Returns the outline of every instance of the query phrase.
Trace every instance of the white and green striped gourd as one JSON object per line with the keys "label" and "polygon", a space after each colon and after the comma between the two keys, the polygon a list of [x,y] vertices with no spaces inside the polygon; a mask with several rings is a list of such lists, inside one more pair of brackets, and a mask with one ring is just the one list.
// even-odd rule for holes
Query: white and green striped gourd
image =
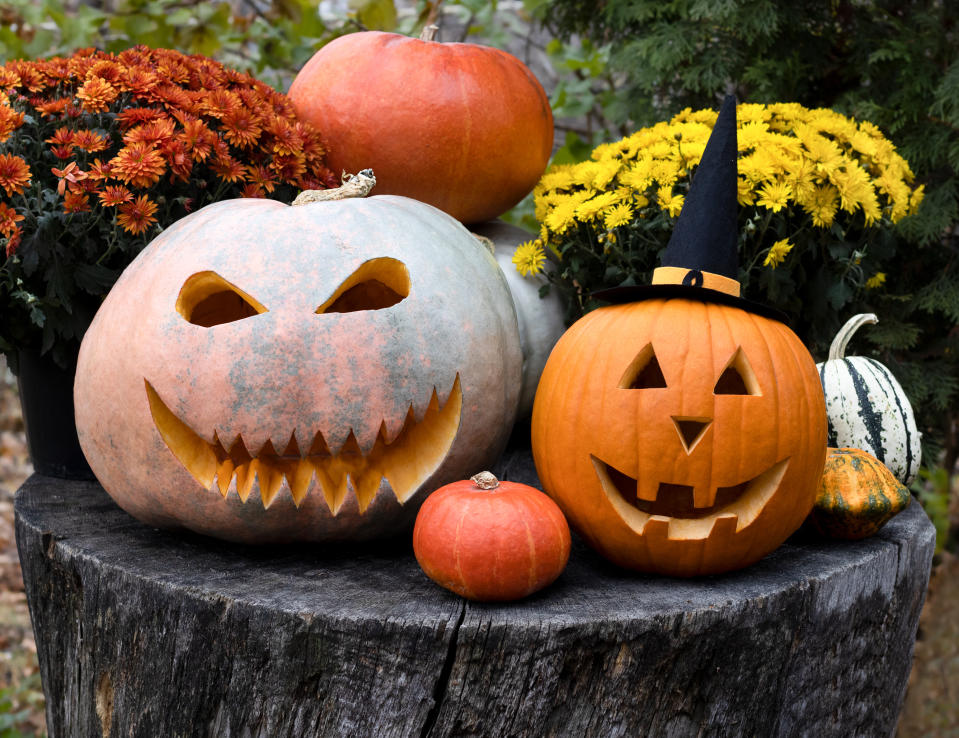
{"label": "white and green striped gourd", "polygon": [[824,391],[828,420],[828,446],[833,447],[849,447],[863,449],[884,463],[901,482],[908,485],[917,475],[921,459],[921,434],[917,428],[912,408],[903,389],[889,369],[875,359],[857,356],[845,357],[845,350],[852,336],[863,324],[879,322],[875,314],[854,315],[838,332],[831,345],[827,360],[817,365]]}

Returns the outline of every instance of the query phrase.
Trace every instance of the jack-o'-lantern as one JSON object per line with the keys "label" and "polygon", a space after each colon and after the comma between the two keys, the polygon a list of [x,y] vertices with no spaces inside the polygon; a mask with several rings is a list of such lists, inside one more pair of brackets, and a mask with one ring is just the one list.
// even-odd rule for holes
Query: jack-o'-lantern
{"label": "jack-o'-lantern", "polygon": [[409,527],[428,492],[496,459],[508,437],[517,406],[522,360],[515,315],[506,283],[493,257],[460,223],[431,206],[395,195],[290,206],[271,200],[242,199],[213,204],[185,218],[159,236],[123,274],[94,319],[81,347],[75,389],[76,418],[82,448],[96,476],[121,508],[156,526],[179,526],[236,541],[367,539]]}
{"label": "jack-o'-lantern", "polygon": [[[813,360],[796,335],[771,310],[739,298],[735,244],[735,106],[726,101],[667,250],[650,286],[626,292],[629,302],[596,309],[575,323],[558,342],[546,365],[535,400],[532,425],[534,459],[545,490],[556,499],[573,526],[603,555],[623,567],[682,576],[718,573],[753,563],[780,545],[805,520],[815,500],[826,453],[826,416],[822,390]],[[690,225],[687,208],[716,208],[721,215]]]}

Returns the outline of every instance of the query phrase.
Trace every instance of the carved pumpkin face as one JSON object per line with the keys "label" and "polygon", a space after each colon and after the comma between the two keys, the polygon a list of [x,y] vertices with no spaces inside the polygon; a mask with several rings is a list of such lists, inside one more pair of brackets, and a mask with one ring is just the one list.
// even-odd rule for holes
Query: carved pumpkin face
{"label": "carved pumpkin face", "polygon": [[782,323],[730,306],[678,299],[646,301],[599,309],[583,317],[562,337],[550,357],[540,383],[533,414],[533,451],[541,481],[583,536],[606,557],[628,568],[685,576],[719,572],[751,564],[778,546],[802,523],[812,507],[825,458],[826,426],[823,396],[813,361],[796,336]]}
{"label": "carved pumpkin face", "polygon": [[142,520],[159,526],[181,526],[240,541],[364,539],[408,526],[427,491],[494,461],[505,442],[517,407],[522,361],[515,315],[505,281],[492,256],[457,222],[434,208],[400,197],[376,197],[290,207],[273,201],[237,200],[206,207],[164,232],[125,272],[97,314],[81,348],[75,391],[78,430],[83,449],[99,481],[122,507]]}

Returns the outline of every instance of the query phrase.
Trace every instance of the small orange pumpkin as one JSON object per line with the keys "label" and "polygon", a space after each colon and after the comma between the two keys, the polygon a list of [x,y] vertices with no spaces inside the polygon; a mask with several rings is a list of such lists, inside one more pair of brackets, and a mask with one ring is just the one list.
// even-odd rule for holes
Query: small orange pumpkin
{"label": "small orange pumpkin", "polygon": [[438,489],[426,499],[417,516],[413,536],[414,553],[423,571],[436,583],[466,598],[482,601],[503,601],[519,599],[539,590],[553,582],[565,568],[570,553],[571,537],[567,523],[561,511],[551,499],[535,488],[514,482],[499,482],[490,472],[483,472],[466,481],[454,482]]}
{"label": "small orange pumpkin", "polygon": [[553,145],[553,118],[546,93],[532,72],[517,58],[496,48],[464,43],[444,43],[371,30],[344,35],[321,48],[297,74],[288,93],[297,115],[320,129],[329,143],[328,166],[336,172],[372,167],[377,177],[377,194],[401,194],[434,205],[464,223],[478,223],[501,215],[531,191],[546,167]]}
{"label": "small orange pumpkin", "polygon": [[810,520],[819,533],[830,538],[856,540],[872,536],[890,519],[908,506],[912,500],[909,491],[882,462],[864,450],[856,448],[829,448],[821,482]]}

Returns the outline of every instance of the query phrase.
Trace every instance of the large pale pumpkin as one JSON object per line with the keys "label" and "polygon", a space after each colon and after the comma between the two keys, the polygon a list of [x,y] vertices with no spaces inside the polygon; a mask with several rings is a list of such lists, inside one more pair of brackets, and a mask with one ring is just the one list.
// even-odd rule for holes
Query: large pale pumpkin
{"label": "large pale pumpkin", "polygon": [[164,231],[126,270],[98,312],[81,346],[75,391],[76,419],[82,448],[100,482],[121,506],[140,519],[159,526],[179,526],[239,541],[364,539],[408,527],[426,493],[496,459],[510,432],[520,388],[521,356],[516,319],[505,281],[493,257],[462,225],[433,207],[401,197],[384,196],[290,207],[270,200],[235,200],[208,206]]}
{"label": "large pale pumpkin", "polygon": [[553,347],[566,328],[565,319],[566,307],[557,289],[552,289],[543,297],[539,292],[549,283],[544,275],[521,275],[511,261],[518,245],[536,237],[524,229],[500,220],[496,220],[470,227],[473,232],[490,240],[494,246],[494,255],[504,274],[512,296],[517,315],[520,339],[523,352],[523,377],[518,416],[525,418],[529,416],[532,410],[536,389],[545,364]]}
{"label": "large pale pumpkin", "polygon": [[715,573],[746,566],[778,547],[806,518],[815,500],[826,453],[826,418],[822,391],[813,360],[794,333],[778,321],[725,304],[658,298],[597,309],[576,322],[556,344],[541,378],[532,416],[532,440],[535,463],[545,490],[556,499],[573,526],[605,557],[628,568],[681,576]]}
{"label": "large pale pumpkin", "polygon": [[371,166],[376,173],[378,194],[399,194],[430,203],[465,223],[475,223],[498,217],[530,192],[546,168],[553,144],[553,119],[547,96],[533,73],[516,57],[494,48],[464,43],[444,43],[373,31],[344,35],[323,47],[301,68],[288,92],[298,116],[317,127],[328,142],[327,162],[332,171],[354,171]]}

